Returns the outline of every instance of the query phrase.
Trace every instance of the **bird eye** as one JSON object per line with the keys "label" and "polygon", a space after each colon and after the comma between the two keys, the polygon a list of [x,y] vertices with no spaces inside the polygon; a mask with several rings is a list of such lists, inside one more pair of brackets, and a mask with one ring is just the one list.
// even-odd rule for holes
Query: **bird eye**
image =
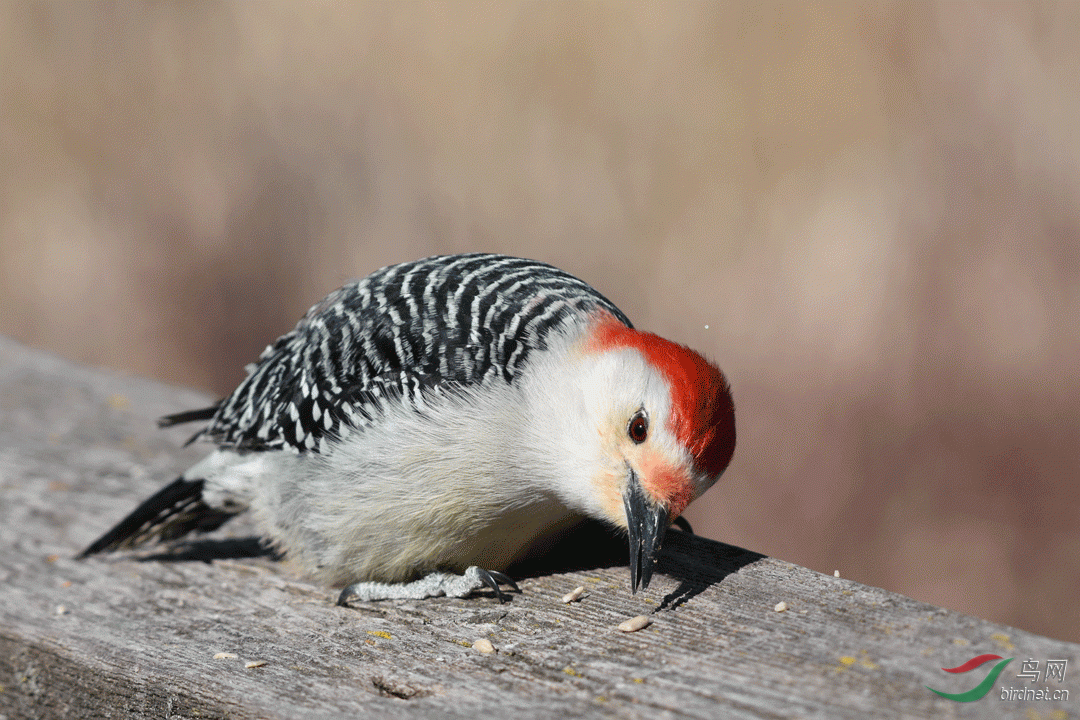
{"label": "bird eye", "polygon": [[628,435],[633,442],[639,444],[645,441],[648,435],[648,419],[643,412],[639,412],[632,417],[628,426]]}

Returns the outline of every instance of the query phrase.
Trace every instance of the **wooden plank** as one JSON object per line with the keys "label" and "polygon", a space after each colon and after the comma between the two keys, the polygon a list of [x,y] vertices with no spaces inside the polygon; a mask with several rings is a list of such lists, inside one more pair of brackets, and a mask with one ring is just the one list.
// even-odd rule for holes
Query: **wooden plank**
{"label": "wooden plank", "polygon": [[[180,447],[191,430],[157,431],[153,418],[209,401],[198,393],[80,367],[0,338],[0,717],[309,718],[371,714],[387,717],[626,717],[657,718],[1078,717],[1078,645],[1032,635],[708,540],[671,532],[651,590],[632,597],[626,567],[597,567],[524,577],[521,594],[502,606],[489,597],[374,603],[351,608],[334,607],[332,590],[308,582],[259,552],[248,525],[238,519],[210,537],[169,550],[75,560],[72,555],[206,450]],[[992,666],[954,676],[941,671],[985,652],[1014,658],[988,696],[967,705],[940,698],[924,686],[955,692],[972,689]],[[1068,661],[1065,680],[1031,684],[1015,676],[1026,659]],[[1000,687],[1067,689],[1068,701],[1001,701]],[[619,622],[641,613],[653,619],[650,627],[630,635],[614,629]],[[582,548],[604,557],[606,539],[578,538]],[[582,601],[566,606],[559,598],[579,584],[588,588]],[[497,651],[484,655],[470,645],[487,638]]]}

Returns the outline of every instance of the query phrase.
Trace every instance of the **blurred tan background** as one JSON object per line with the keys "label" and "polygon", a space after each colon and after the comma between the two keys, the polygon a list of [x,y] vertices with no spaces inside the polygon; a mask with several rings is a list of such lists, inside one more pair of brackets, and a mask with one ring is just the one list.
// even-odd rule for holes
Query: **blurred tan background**
{"label": "blurred tan background", "polygon": [[226,394],[258,352],[330,289],[386,264],[436,253],[490,250],[547,260],[593,283],[643,327],[690,344],[719,362],[733,381],[738,409],[739,447],[725,478],[689,513],[699,532],[760,552],[1055,637],[1080,641],[1080,201],[1080,4],[436,4],[7,3],[0,9],[0,332],[81,361]]}

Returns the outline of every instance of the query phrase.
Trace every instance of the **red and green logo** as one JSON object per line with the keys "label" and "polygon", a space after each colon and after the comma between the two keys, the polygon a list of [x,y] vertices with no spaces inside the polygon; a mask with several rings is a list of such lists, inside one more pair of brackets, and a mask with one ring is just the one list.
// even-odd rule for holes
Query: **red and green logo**
{"label": "red and green logo", "polygon": [[990,661],[999,661],[982,681],[976,686],[968,691],[960,693],[947,693],[925,686],[931,691],[947,699],[959,702],[969,702],[981,699],[988,694],[998,677],[1005,667],[1013,658],[1004,659],[1000,656],[993,654],[984,654],[972,658],[963,664],[953,668],[942,668],[943,671],[950,673],[965,673],[973,670]]}

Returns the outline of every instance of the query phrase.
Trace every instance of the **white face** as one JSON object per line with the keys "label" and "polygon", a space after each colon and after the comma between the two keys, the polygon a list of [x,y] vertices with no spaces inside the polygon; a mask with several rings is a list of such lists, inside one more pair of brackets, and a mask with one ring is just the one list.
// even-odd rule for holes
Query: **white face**
{"label": "white face", "polygon": [[623,495],[632,470],[649,498],[670,508],[673,518],[704,488],[692,467],[691,456],[678,442],[669,427],[671,400],[667,381],[632,347],[594,353],[571,347],[563,358],[569,361],[574,373],[543,368],[525,385],[542,424],[536,425],[538,441],[558,460],[557,484],[566,503],[593,517],[626,528]]}

